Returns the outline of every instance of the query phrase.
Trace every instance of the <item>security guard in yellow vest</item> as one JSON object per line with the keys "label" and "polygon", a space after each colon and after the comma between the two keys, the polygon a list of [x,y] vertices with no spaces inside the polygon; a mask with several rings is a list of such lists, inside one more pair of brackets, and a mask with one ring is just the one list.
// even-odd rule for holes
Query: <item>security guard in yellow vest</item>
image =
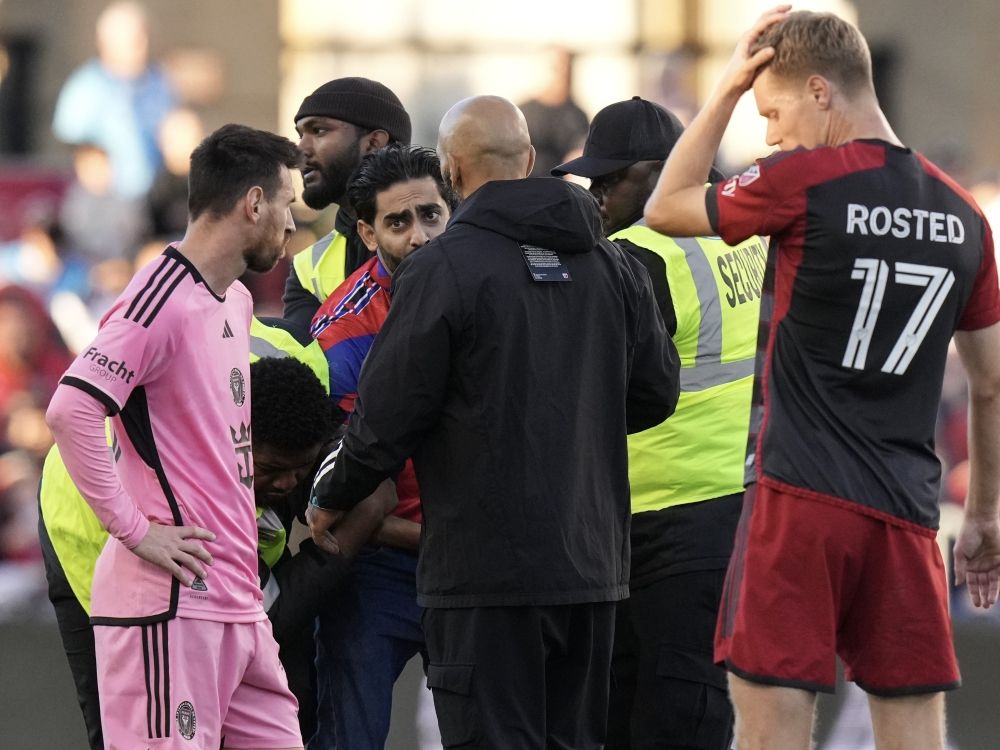
{"label": "security guard in yellow vest", "polygon": [[[293,692],[299,697],[304,731],[313,732],[314,715],[310,715],[312,648],[311,627],[320,602],[328,596],[346,570],[347,561],[333,558],[307,542],[293,558],[286,545],[290,503],[261,501],[261,496],[285,498],[314,464],[343,419],[328,396],[328,365],[316,341],[303,346],[280,320],[264,322],[255,318],[251,325],[251,383],[253,403],[264,402],[267,408],[254,408],[252,422],[258,528],[259,571],[267,610]],[[89,622],[91,583],[96,560],[109,536],[70,478],[55,445],[45,460],[39,492],[39,532],[49,591],[93,750],[103,749],[92,630]],[[302,648],[293,667],[289,653],[302,641]],[[297,366],[274,359],[295,358]],[[116,451],[109,432],[109,450]],[[287,417],[288,426],[275,426]],[[267,364],[257,362],[270,357]]]}
{"label": "security guard in yellow vest", "polygon": [[551,170],[556,175],[572,174],[591,178],[591,191],[599,201],[607,235],[641,260],[649,272],[655,296],[681,358],[681,394],[675,413],[660,426],[629,436],[629,465],[632,500],[630,599],[619,604],[613,659],[607,750],[679,747],[691,749],[728,750],[732,739],[733,713],[727,696],[725,671],[713,664],[713,639],[722,586],[741,507],[757,331],[766,249],[759,237],[732,248],[716,237],[672,238],[651,231],[642,221],[643,209],[668,154],[684,128],[674,115],[656,104],[637,98],[607,106],[594,117],[581,157]]}
{"label": "security guard in yellow vest", "polygon": [[[362,77],[347,77],[326,82],[304,99],[295,117],[295,126],[300,138],[299,149],[302,156],[303,200],[310,208],[321,210],[331,204],[341,204],[350,177],[364,155],[393,142],[409,145],[411,134],[410,118],[397,96],[381,83]],[[312,318],[319,306],[346,277],[369,258],[370,254],[357,232],[357,219],[350,206],[342,203],[335,217],[335,230],[294,256],[283,296],[283,317],[301,332],[308,332]]]}

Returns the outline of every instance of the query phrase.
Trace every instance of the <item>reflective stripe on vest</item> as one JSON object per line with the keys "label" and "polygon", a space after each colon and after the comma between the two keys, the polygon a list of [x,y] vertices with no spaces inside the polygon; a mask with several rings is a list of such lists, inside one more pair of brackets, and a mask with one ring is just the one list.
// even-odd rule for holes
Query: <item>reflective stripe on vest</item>
{"label": "reflective stripe on vest", "polygon": [[[758,238],[731,248],[715,237],[671,239],[639,224],[612,235],[611,240],[624,239],[657,255],[663,260],[677,323],[674,339],[681,361],[681,394],[675,413],[662,424],[629,437],[629,467],[633,513],[716,498],[741,491],[754,366],[763,261],[766,251]],[[738,282],[739,296],[733,291]]]}
{"label": "reflective stripe on vest", "polygon": [[303,347],[288,331],[275,327],[267,326],[254,317],[251,322],[250,337],[250,359],[251,363],[261,358],[268,357],[277,358],[294,357],[307,366],[317,377],[327,393],[329,393],[329,368],[325,355],[317,341],[313,341],[308,345]]}
{"label": "reflective stripe on vest", "polygon": [[264,582],[262,590],[263,596],[263,607],[265,612],[269,612],[271,608],[277,600],[280,595],[280,587],[275,576],[272,571],[268,576],[266,582]]}
{"label": "reflective stripe on vest", "polygon": [[[700,391],[752,375],[754,370],[754,351],[750,351],[749,357],[723,363],[723,324],[719,286],[707,255],[700,242],[722,242],[716,238],[673,238],[674,243],[682,249],[693,279],[700,310],[700,318],[694,367],[681,367],[681,391]],[[756,332],[756,322],[753,327]]]}
{"label": "reflective stripe on vest", "polygon": [[258,554],[270,570],[280,560],[286,546],[286,532],[280,518],[273,509],[265,509],[258,506],[256,510],[258,539]]}
{"label": "reflective stripe on vest", "polygon": [[321,303],[345,280],[345,271],[347,238],[334,230],[294,256],[292,264],[301,286],[317,297]]}

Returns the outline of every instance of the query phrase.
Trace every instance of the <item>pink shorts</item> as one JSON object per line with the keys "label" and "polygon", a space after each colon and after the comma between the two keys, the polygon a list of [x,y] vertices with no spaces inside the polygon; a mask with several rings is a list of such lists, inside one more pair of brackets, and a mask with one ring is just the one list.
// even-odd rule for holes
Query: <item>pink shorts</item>
{"label": "pink shorts", "polygon": [[251,623],[224,623],[180,617],[146,626],[94,626],[101,715],[106,750],[168,749],[189,750],[228,748],[300,748],[303,744],[298,726],[296,698],[290,693],[268,619]]}

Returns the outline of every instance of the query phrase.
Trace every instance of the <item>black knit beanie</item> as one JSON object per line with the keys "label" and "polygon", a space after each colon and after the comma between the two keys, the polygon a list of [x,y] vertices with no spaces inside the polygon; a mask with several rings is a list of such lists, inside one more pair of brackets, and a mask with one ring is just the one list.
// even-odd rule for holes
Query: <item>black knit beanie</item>
{"label": "black knit beanie", "polygon": [[333,80],[321,86],[304,99],[295,117],[295,122],[307,116],[318,116],[334,118],[362,127],[387,130],[391,138],[408,145],[411,138],[411,124],[409,116],[399,99],[391,90],[379,82],[361,77],[346,77]]}

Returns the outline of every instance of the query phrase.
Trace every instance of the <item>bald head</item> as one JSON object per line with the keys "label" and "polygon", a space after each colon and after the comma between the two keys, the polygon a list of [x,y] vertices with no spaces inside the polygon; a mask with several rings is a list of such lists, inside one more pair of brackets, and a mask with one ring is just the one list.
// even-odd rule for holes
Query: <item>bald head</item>
{"label": "bald head", "polygon": [[521,111],[508,100],[497,96],[474,96],[458,102],[444,115],[439,128],[438,153],[442,163],[442,171],[460,197],[465,198],[484,183],[493,180],[516,179],[524,178],[531,170],[534,160],[534,150],[531,145],[527,125]]}

